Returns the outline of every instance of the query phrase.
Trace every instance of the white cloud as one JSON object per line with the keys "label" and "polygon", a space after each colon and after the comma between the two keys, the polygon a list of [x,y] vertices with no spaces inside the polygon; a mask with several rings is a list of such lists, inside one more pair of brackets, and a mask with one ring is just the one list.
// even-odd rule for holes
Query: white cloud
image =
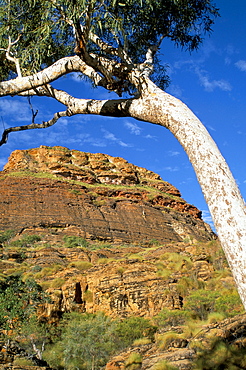
{"label": "white cloud", "polygon": [[227,57],[226,56],[224,60],[225,64],[226,65],[230,65],[231,63],[231,58]]}
{"label": "white cloud", "polygon": [[197,67],[196,66],[195,73],[198,75],[200,83],[205,89],[206,91],[210,92],[214,91],[215,88],[218,88],[222,90],[223,91],[231,91],[232,89],[232,88],[229,82],[225,80],[221,79],[222,80],[210,80],[208,75],[207,71],[203,70],[201,70]]}
{"label": "white cloud", "polygon": [[235,49],[234,45],[230,44],[228,44],[225,49],[225,50],[228,55],[232,55],[238,53],[237,49]]}
{"label": "white cloud", "polygon": [[216,131],[216,130],[213,126],[209,125],[204,125],[206,126],[208,130],[212,131]]}
{"label": "white cloud", "polygon": [[169,167],[164,167],[164,170],[171,171],[169,172],[174,172],[179,171],[179,169],[176,165],[175,167],[167,166]]}
{"label": "white cloud", "polygon": [[[22,101],[6,98],[2,98],[0,101],[0,114],[5,117],[11,117],[12,120],[17,121],[30,121],[31,124],[31,118],[32,116],[31,111],[29,105],[27,101]],[[35,107],[34,110],[35,112]]]}
{"label": "white cloud", "polygon": [[82,142],[91,144],[92,146],[97,147],[106,147],[107,145],[106,141],[102,139],[98,138],[91,137],[90,135],[87,135],[87,137],[83,139],[82,138]]}
{"label": "white cloud", "polygon": [[153,135],[148,134],[145,136],[143,137],[147,139],[152,139],[156,141],[157,141],[157,137]]}
{"label": "white cloud", "polygon": [[244,60],[239,60],[239,61],[235,63],[236,67],[240,70],[244,72],[246,71],[246,61]]}
{"label": "white cloud", "polygon": [[180,155],[180,152],[178,151],[174,151],[170,150],[169,152],[168,150],[168,155],[172,157],[174,157]]}
{"label": "white cloud", "polygon": [[133,146],[124,142],[120,139],[118,138],[112,133],[106,130],[102,129],[102,130],[104,133],[104,138],[110,141],[114,142],[119,145],[123,147],[130,147]]}
{"label": "white cloud", "polygon": [[172,84],[168,87],[167,91],[172,95],[180,99],[182,98],[182,90],[179,85],[172,85]]}
{"label": "white cloud", "polygon": [[129,122],[125,122],[124,126],[125,124],[125,128],[126,126],[130,131],[131,133],[136,135],[140,135],[140,134],[142,130],[136,123]]}

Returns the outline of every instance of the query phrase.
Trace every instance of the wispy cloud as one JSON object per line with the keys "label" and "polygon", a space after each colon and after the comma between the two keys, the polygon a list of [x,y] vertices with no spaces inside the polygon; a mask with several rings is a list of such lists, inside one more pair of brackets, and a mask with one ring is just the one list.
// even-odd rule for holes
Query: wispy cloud
{"label": "wispy cloud", "polygon": [[125,122],[125,124],[124,124],[127,129],[129,129],[131,133],[136,135],[140,135],[140,134],[142,130],[136,123],[134,123],[127,121],[129,122]]}
{"label": "wispy cloud", "polygon": [[246,61],[244,60],[239,60],[239,61],[235,63],[235,66],[241,71],[245,72],[246,70]]}
{"label": "wispy cloud", "polygon": [[164,167],[164,170],[172,172],[176,172],[179,171],[179,167],[175,166],[176,167],[166,166],[168,167]]}
{"label": "wispy cloud", "polygon": [[17,100],[6,98],[2,98],[0,101],[0,114],[4,117],[10,117],[11,120],[18,121],[18,122],[23,121],[31,121],[31,116],[32,118],[31,111],[29,105],[27,101],[23,101],[23,102]]}
{"label": "wispy cloud", "polygon": [[118,138],[112,133],[104,129],[102,129],[102,131],[104,134],[104,138],[112,142],[114,142],[118,145],[122,146],[123,147],[130,147],[133,145],[124,142],[120,139]]}
{"label": "wispy cloud", "polygon": [[216,130],[213,126],[209,125],[205,125],[208,130],[212,131],[216,131]]}
{"label": "wispy cloud", "polygon": [[208,73],[208,72],[197,67],[196,66],[195,72],[199,78],[199,79],[201,86],[203,86],[207,92],[211,92],[215,90],[214,89],[218,88],[222,90],[223,91],[231,91],[232,89],[232,87],[228,81],[222,79],[220,80],[210,80]]}
{"label": "wispy cloud", "polygon": [[177,151],[170,150],[169,152],[168,150],[168,155],[172,157],[175,157],[180,155],[180,153],[181,152]]}
{"label": "wispy cloud", "polygon": [[170,94],[180,99],[183,97],[182,90],[179,85],[170,85],[167,90]]}
{"label": "wispy cloud", "polygon": [[152,139],[156,141],[157,141],[157,137],[153,135],[148,134],[143,137],[147,139]]}

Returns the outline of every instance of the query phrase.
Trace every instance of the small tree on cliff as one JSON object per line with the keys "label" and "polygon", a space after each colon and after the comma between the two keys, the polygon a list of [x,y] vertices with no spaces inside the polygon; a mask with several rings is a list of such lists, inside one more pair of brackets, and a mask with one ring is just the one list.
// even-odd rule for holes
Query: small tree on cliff
{"label": "small tree on cliff", "polygon": [[[236,184],[226,163],[213,140],[199,120],[182,102],[163,91],[167,78],[158,58],[158,51],[163,39],[168,38],[178,45],[193,50],[197,48],[201,42],[203,33],[211,31],[211,27],[219,11],[210,0],[46,0],[3,0],[0,4],[0,73],[2,81],[0,85],[0,96],[12,95],[27,96],[46,96],[56,100],[65,106],[65,110],[58,112],[47,122],[37,123],[33,113],[33,122],[25,126],[8,128],[3,133],[0,145],[6,143],[10,132],[47,127],[55,124],[60,117],[71,116],[77,114],[92,114],[119,117],[130,117],[166,127],[173,133],[185,150],[193,166],[209,207],[214,223],[235,278],[242,301],[246,308],[246,282],[245,269],[246,223],[245,206]],[[69,72],[79,72],[91,80],[92,84],[117,93],[120,98],[111,100],[77,99],[64,91],[55,89],[50,83]]]}

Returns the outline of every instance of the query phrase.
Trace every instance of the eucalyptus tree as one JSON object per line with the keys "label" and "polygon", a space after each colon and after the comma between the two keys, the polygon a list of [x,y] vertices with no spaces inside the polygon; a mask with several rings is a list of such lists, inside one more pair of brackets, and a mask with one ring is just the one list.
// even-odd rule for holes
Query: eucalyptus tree
{"label": "eucalyptus tree", "polygon": [[[165,85],[168,81],[164,67],[160,64],[159,52],[162,41],[167,37],[176,44],[191,51],[199,47],[204,33],[210,32],[215,19],[219,15],[218,10],[211,0],[15,0],[0,0],[0,73],[1,77],[0,96],[14,95],[23,96],[45,96],[56,100],[64,105],[64,110],[57,112],[46,122],[38,123],[35,113],[29,125],[7,128],[3,133],[0,145],[6,143],[10,132],[30,129],[45,128],[55,124],[62,117],[67,117],[79,114],[90,114],[119,117],[130,117],[166,127],[173,133],[185,150],[194,168],[211,213],[219,237],[234,275],[242,301],[246,308],[246,282],[245,269],[246,223],[245,206],[234,179],[225,161],[214,142],[203,125],[186,105],[164,91]],[[59,90],[52,86],[52,82],[71,72],[78,72],[90,80],[95,87],[100,86],[117,94],[119,98],[110,100],[82,99],[76,98],[64,90]]]}

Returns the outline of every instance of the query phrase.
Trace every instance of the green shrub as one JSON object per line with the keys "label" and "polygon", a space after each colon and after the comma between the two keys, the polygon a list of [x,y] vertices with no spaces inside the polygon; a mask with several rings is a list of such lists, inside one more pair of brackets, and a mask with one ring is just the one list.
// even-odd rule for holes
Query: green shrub
{"label": "green shrub", "polygon": [[184,309],[192,312],[193,318],[197,318],[201,320],[206,320],[208,316],[209,313],[215,311],[215,303],[220,294],[216,292],[209,290],[205,290],[201,289],[194,292],[187,297],[184,305]]}
{"label": "green shrub", "polygon": [[169,310],[165,308],[160,311],[160,312],[154,319],[158,326],[162,328],[168,326],[175,326],[184,325],[188,318],[190,318],[190,313],[189,311],[181,310]]}
{"label": "green shrub", "polygon": [[190,276],[185,276],[181,277],[176,285],[176,289],[178,293],[182,296],[186,296],[187,295],[193,290],[203,289],[205,285],[204,281],[200,280],[198,280],[196,276],[191,272]]}
{"label": "green shrub", "polygon": [[220,296],[216,299],[214,307],[216,311],[222,313],[227,317],[232,317],[245,311],[240,298],[237,291],[235,290],[231,291],[227,291],[225,290],[221,292]]}
{"label": "green shrub", "polygon": [[213,312],[209,314],[208,315],[207,320],[208,324],[215,324],[223,320],[224,318],[225,320],[226,315],[222,313],[218,312]]}
{"label": "green shrub", "polygon": [[159,261],[156,265],[157,269],[157,273],[156,271],[157,276],[161,277],[165,279],[169,278],[170,276],[173,272],[174,271],[172,271],[166,267],[167,266],[160,262]]}
{"label": "green shrub", "polygon": [[114,353],[117,348],[114,336],[114,321],[110,318],[100,313],[95,315],[93,314],[86,314],[72,313],[66,315],[61,327],[61,334],[58,339],[57,343],[44,354],[44,358],[50,362],[48,363],[58,369],[81,370],[89,369],[100,370],[105,366],[110,356]]}
{"label": "green shrub", "polygon": [[122,348],[124,348],[131,345],[136,339],[139,339],[145,337],[151,340],[155,339],[154,338],[154,335],[157,329],[157,327],[151,324],[150,320],[146,319],[142,317],[136,317],[132,316],[134,317],[129,317],[123,320],[118,322],[115,329],[115,332],[119,342]]}
{"label": "green shrub", "polygon": [[15,234],[16,233],[12,230],[7,230],[3,232],[0,232],[0,243],[5,243],[9,241]]}
{"label": "green shrub", "polygon": [[11,247],[20,248],[30,247],[31,246],[37,242],[41,241],[41,237],[38,235],[24,235],[18,240],[12,241],[10,244]]}
{"label": "green shrub", "polygon": [[179,253],[176,253],[168,252],[162,255],[162,260],[165,260],[169,269],[170,269],[174,272],[175,271],[180,271],[182,268],[182,271],[189,269],[192,267],[192,263],[189,257],[183,255]]}
{"label": "green shrub", "polygon": [[68,248],[81,247],[87,248],[89,244],[87,240],[83,238],[76,236],[64,236],[63,239],[64,243],[65,242],[64,246]]}
{"label": "green shrub", "polygon": [[33,266],[31,270],[33,271],[31,272],[36,272],[34,273],[39,272],[42,270],[42,267],[39,265],[34,265],[36,266]]}

